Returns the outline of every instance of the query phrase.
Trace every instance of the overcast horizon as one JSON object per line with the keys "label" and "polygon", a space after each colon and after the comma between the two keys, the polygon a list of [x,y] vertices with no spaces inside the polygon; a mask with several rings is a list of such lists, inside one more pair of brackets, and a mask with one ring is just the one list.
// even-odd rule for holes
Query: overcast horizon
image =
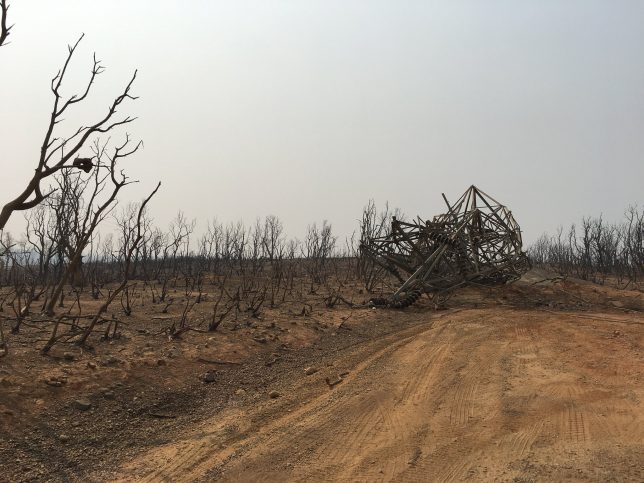
{"label": "overcast horizon", "polygon": [[[11,42],[0,50],[0,122],[4,171],[0,181],[3,205],[22,190],[34,168],[51,111],[50,80],[64,62],[68,45],[86,33],[74,58],[64,92],[68,95],[80,89],[88,76],[94,50],[105,65],[88,102],[67,120],[70,127],[99,118],[138,68],[133,93],[141,98],[123,105],[120,113],[139,117],[126,131],[146,146],[122,166],[139,183],[124,189],[121,202],[138,201],[160,181],[164,184],[149,209],[157,225],[164,229],[180,209],[203,230],[208,220],[252,222],[271,213],[283,221],[288,235],[301,238],[308,224],[328,220],[339,237],[349,236],[369,199],[401,209],[407,216],[429,218],[445,210],[441,192],[454,201],[473,183],[512,210],[529,244],[544,232],[579,222],[583,216],[603,216],[608,222],[620,221],[627,206],[643,204],[644,148],[644,2],[540,1],[384,2],[374,1],[206,2],[138,1],[82,2],[13,1],[11,5]],[[15,212],[6,230],[16,235],[21,232],[23,216]],[[125,130],[111,134],[119,142]]]}

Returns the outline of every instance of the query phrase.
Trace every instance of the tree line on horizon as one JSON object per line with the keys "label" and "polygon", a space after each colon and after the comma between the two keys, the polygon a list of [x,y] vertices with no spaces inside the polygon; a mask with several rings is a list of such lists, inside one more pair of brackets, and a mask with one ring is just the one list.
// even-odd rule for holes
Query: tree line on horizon
{"label": "tree line on horizon", "polygon": [[602,217],[584,217],[580,224],[571,224],[566,230],[561,226],[553,236],[545,233],[530,246],[527,251],[533,265],[555,270],[562,275],[571,276],[597,283],[603,284],[608,280],[614,280],[618,286],[624,287],[641,282],[644,275],[644,209],[634,206],[626,208],[623,221],[608,224]]}

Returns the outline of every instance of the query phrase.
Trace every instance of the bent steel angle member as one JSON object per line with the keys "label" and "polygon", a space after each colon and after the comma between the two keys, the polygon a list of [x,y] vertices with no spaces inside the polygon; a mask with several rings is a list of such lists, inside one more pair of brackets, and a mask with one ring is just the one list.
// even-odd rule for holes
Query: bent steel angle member
{"label": "bent steel angle member", "polygon": [[508,283],[516,280],[531,267],[529,261],[522,249],[521,231],[510,210],[473,185],[455,203],[450,204],[443,193],[443,198],[447,206],[447,212],[436,216],[431,220],[424,221],[419,217],[415,222],[406,222],[393,217],[390,232],[385,236],[361,240],[362,254],[388,271],[401,282],[400,288],[387,300],[379,299],[377,304],[400,308],[408,306],[416,302],[422,293],[439,294],[470,284],[491,285]]}

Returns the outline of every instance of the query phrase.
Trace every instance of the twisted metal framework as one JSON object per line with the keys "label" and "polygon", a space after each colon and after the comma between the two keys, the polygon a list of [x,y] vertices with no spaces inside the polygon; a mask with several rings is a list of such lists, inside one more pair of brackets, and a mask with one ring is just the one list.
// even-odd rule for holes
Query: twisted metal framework
{"label": "twisted metal framework", "polygon": [[520,228],[507,208],[473,185],[451,206],[443,194],[448,211],[429,221],[404,222],[393,218],[390,232],[387,236],[362,240],[361,249],[363,254],[395,276],[402,284],[389,299],[374,299],[373,304],[403,307],[413,304],[424,293],[439,296],[459,287],[469,284],[495,285],[516,281],[530,266],[529,261],[522,249]]}

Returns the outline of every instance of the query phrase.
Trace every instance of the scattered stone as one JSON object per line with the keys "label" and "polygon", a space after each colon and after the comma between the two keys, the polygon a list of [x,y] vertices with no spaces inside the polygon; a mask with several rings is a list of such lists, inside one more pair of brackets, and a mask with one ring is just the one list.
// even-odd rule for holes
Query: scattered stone
{"label": "scattered stone", "polygon": [[157,365],[160,366],[164,366],[166,365],[166,361],[164,359],[161,359],[157,360]]}
{"label": "scattered stone", "polygon": [[202,380],[206,383],[212,383],[216,381],[216,373],[213,371],[208,371],[202,376]]}
{"label": "scattered stone", "polygon": [[235,395],[238,396],[243,396],[247,393],[246,392],[244,389],[240,388],[235,391]]}
{"label": "scattered stone", "polygon": [[115,393],[112,391],[106,390],[108,391],[103,392],[103,397],[106,399],[110,400],[114,400],[115,398]]}
{"label": "scattered stone", "polygon": [[65,434],[61,434],[60,436],[59,434],[59,439],[61,442],[65,442],[69,441],[70,437],[69,436]]}
{"label": "scattered stone", "polygon": [[73,401],[73,406],[77,409],[81,411],[85,411],[89,410],[92,406],[92,404],[89,400],[85,399],[78,399]]}
{"label": "scattered stone", "polygon": [[254,335],[253,340],[259,343],[265,344],[267,342],[267,338],[263,336],[255,336]]}
{"label": "scattered stone", "polygon": [[325,380],[329,387],[333,387],[341,383],[344,380],[339,376],[334,376],[336,377],[332,378],[327,377]]}
{"label": "scattered stone", "polygon": [[76,359],[76,355],[72,352],[64,352],[63,356],[65,360],[72,361],[73,361]]}
{"label": "scattered stone", "polygon": [[106,365],[112,365],[118,363],[119,361],[116,357],[112,356],[110,356],[103,360],[103,364]]}
{"label": "scattered stone", "polygon": [[144,329],[137,329],[137,332],[140,334],[148,334],[148,330]]}
{"label": "scattered stone", "polygon": [[609,302],[613,307],[622,308],[624,307],[624,303],[620,302],[622,301],[614,300],[610,300]]}
{"label": "scattered stone", "polygon": [[63,382],[59,380],[55,379],[50,379],[46,381],[46,384],[52,387],[61,387],[63,384]]}
{"label": "scattered stone", "polygon": [[80,427],[81,425],[82,424],[78,421],[73,421],[71,424],[72,427],[77,428],[75,427]]}
{"label": "scattered stone", "polygon": [[87,367],[91,369],[96,369],[97,366],[96,365],[94,362],[88,361],[87,363]]}
{"label": "scattered stone", "polygon": [[275,399],[281,397],[281,395],[278,391],[274,390],[273,390],[268,393],[270,394],[268,394],[271,399]]}
{"label": "scattered stone", "polygon": [[317,371],[318,373],[318,369],[314,367],[306,367],[304,371],[306,375],[311,375],[316,373]]}
{"label": "scattered stone", "polygon": [[613,333],[614,336],[617,337],[621,335],[621,331],[617,330],[616,329]]}

